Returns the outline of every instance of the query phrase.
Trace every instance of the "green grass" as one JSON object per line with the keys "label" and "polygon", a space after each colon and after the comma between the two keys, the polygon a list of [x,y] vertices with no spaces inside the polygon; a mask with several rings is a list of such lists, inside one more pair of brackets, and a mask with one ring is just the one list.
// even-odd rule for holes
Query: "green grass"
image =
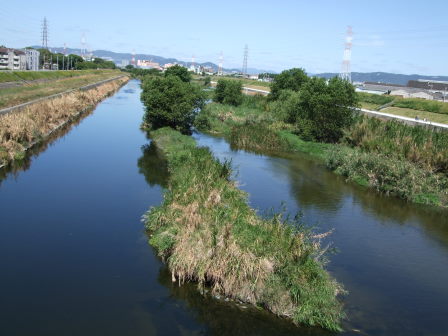
{"label": "green grass", "polygon": [[261,219],[248,205],[246,194],[237,188],[230,178],[231,172],[230,163],[216,160],[208,148],[197,147],[193,139],[168,128],[163,128],[151,133],[152,140],[167,158],[169,173],[169,188],[165,193],[162,205],[151,209],[145,216],[146,227],[151,236],[150,242],[167,263],[174,280],[180,283],[187,281],[197,281],[200,287],[207,285],[211,287],[213,293],[217,293],[262,307],[280,316],[291,318],[295,323],[313,326],[319,326],[332,330],[340,330],[340,322],[344,315],[337,295],[344,290],[324,269],[326,260],[318,240],[300,220],[283,222],[281,214]]}
{"label": "green grass", "polygon": [[444,131],[436,132],[429,128],[409,126],[398,121],[384,121],[374,118],[363,116],[347,131],[346,141],[350,146],[360,148],[363,152],[382,154],[392,158],[408,161],[418,167],[434,173],[442,173],[448,176],[448,132]]}
{"label": "green grass", "polygon": [[448,103],[443,103],[445,102],[427,100],[415,98],[408,98],[404,99],[397,99],[392,106],[397,107],[411,109],[415,110],[431,112],[433,113],[448,114]]}
{"label": "green grass", "polygon": [[389,108],[382,109],[381,112],[388,113],[405,117],[414,118],[418,116],[420,120],[425,118],[430,121],[439,123],[448,124],[448,114],[435,113],[431,112],[424,111],[398,107],[387,107]]}
{"label": "green grass", "polygon": [[98,74],[103,72],[103,70],[91,70],[79,71],[73,70],[75,71],[14,71],[10,72],[4,71],[5,72],[0,71],[0,83],[8,82],[25,81],[30,81],[40,79],[58,79],[74,77],[89,74]]}
{"label": "green grass", "polygon": [[[270,83],[256,80],[238,78],[229,76],[210,76],[212,81],[217,81],[220,79],[226,79],[240,81],[242,82],[243,86],[249,86],[260,87],[261,89],[268,90],[270,89]],[[196,78],[200,78],[199,76]]]}
{"label": "green grass", "polygon": [[380,106],[391,102],[394,101],[395,97],[387,95],[381,95],[373,94],[362,92],[357,92],[358,97],[360,102],[368,103]]}
{"label": "green grass", "polygon": [[366,109],[375,111],[379,109],[378,108],[382,105],[366,102],[361,101],[359,104],[360,104],[360,107]]}
{"label": "green grass", "polygon": [[329,168],[350,180],[362,185],[375,188],[377,191],[416,203],[446,207],[448,206],[448,178],[441,174],[435,174],[427,170],[419,168],[407,161],[395,159],[382,154],[375,154],[363,152],[357,149],[347,148],[340,146],[331,151],[326,161]]}
{"label": "green grass", "polygon": [[[65,91],[71,89],[77,88],[103,80],[124,74],[122,72],[115,70],[95,70],[93,71],[79,71],[77,76],[57,79],[47,82],[34,83],[23,85],[18,87],[4,88],[0,89],[0,108],[4,108],[16,105]],[[41,72],[35,72],[36,75]]]}

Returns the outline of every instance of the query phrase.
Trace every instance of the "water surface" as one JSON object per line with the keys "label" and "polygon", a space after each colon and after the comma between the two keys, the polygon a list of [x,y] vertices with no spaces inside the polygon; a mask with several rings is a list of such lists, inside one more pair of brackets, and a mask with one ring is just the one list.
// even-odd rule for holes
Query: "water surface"
{"label": "water surface", "polygon": [[[138,81],[131,81],[74,125],[58,132],[50,141],[33,151],[24,163],[0,172],[0,335],[299,335],[328,335],[332,334],[317,328],[299,328],[266,312],[199,294],[193,283],[179,287],[172,283],[166,268],[149,245],[140,218],[149,207],[160,205],[163,187],[167,185],[166,165],[139,127],[143,113]],[[319,232],[335,229],[330,239],[341,252],[331,257],[330,271],[351,292],[344,300],[350,321],[345,322],[346,334],[393,335],[446,335],[444,320],[448,313],[448,230],[446,213],[407,204],[396,199],[383,197],[369,190],[352,186],[303,155],[285,157],[261,155],[231,149],[223,139],[197,134],[199,144],[208,145],[219,158],[232,158],[242,188],[250,193],[249,201],[262,212],[283,202],[291,213],[302,211],[306,222],[314,224]]]}

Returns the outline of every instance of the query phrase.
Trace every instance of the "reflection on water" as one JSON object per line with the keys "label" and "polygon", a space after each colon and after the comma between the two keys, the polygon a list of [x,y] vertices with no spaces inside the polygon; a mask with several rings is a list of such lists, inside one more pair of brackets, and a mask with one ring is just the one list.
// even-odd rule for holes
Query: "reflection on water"
{"label": "reflection on water", "polygon": [[17,176],[21,172],[30,169],[33,159],[53,145],[55,141],[67,135],[72,129],[76,127],[87,117],[92,113],[94,109],[90,109],[77,116],[69,123],[68,123],[45,138],[45,141],[38,143],[26,151],[25,157],[21,160],[13,161],[6,166],[0,169],[0,186],[2,181],[10,175]]}
{"label": "reflection on water", "polygon": [[159,185],[165,188],[167,187],[168,174],[167,163],[162,154],[158,152],[157,147],[153,143],[149,143],[151,144],[142,146],[142,150],[143,154],[139,159],[137,164],[139,168],[139,172],[145,176],[146,181],[150,186]]}
{"label": "reflection on water", "polygon": [[442,335],[445,330],[445,319],[448,314],[448,219],[448,211],[407,203],[395,198],[385,196],[365,188],[346,183],[343,178],[325,169],[324,165],[304,154],[252,153],[230,147],[225,140],[197,133],[196,138],[200,145],[209,146],[217,157],[231,159],[238,172],[237,179],[243,189],[248,192],[251,205],[263,211],[279,205],[282,200],[292,216],[301,211],[307,224],[316,225],[319,232],[335,229],[328,239],[340,252],[332,257],[328,269],[349,290],[349,295],[344,298],[345,308],[349,318],[344,324],[346,331],[355,330],[371,335]]}

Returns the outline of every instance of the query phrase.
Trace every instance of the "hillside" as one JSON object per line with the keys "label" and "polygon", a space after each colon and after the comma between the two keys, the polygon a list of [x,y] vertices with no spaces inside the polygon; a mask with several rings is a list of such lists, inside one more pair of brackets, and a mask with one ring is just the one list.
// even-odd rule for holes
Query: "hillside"
{"label": "hillside", "polygon": [[[407,75],[391,73],[381,72],[362,73],[356,72],[352,72],[352,82],[376,82],[396,84],[403,85],[407,85],[409,80],[419,80],[417,79],[429,80],[448,81],[448,76],[428,76],[415,74]],[[338,75],[338,73],[322,73],[320,74],[315,74],[314,76],[326,78],[330,78]]]}

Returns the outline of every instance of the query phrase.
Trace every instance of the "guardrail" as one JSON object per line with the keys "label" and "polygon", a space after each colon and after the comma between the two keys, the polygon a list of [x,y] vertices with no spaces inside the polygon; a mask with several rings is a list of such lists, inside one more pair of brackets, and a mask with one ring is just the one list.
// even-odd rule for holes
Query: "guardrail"
{"label": "guardrail", "polygon": [[0,115],[19,111],[25,107],[41,101],[57,98],[72,92],[74,92],[78,90],[85,91],[106,83],[117,80],[117,79],[121,78],[126,77],[125,75],[121,75],[116,77],[105,80],[87,85],[79,88],[72,89],[59,93],[44,97],[33,100],[25,103],[2,109],[0,111]]}

